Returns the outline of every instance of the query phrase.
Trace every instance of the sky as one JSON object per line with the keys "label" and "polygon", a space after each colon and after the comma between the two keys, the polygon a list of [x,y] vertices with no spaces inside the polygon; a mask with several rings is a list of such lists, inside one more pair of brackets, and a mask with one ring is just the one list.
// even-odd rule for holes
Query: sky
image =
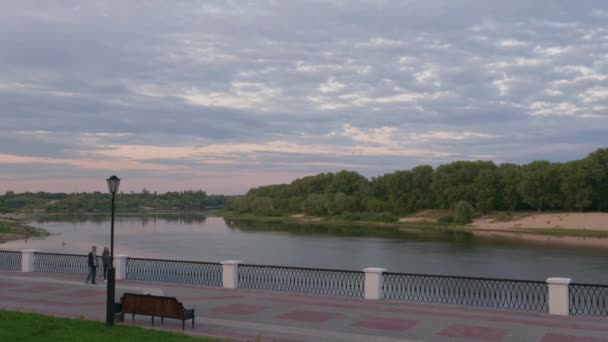
{"label": "sky", "polygon": [[108,191],[104,179],[114,174],[122,178],[121,191],[140,191],[144,188],[159,192],[203,189],[209,193],[240,194],[254,186],[288,182],[302,176],[348,169],[372,177],[425,164],[436,166],[458,160],[487,160],[522,164],[535,160],[565,161],[583,158],[599,147],[608,147],[608,1],[596,1],[380,0],[232,1],[18,1],[0,0],[0,191],[42,191],[63,192]]}

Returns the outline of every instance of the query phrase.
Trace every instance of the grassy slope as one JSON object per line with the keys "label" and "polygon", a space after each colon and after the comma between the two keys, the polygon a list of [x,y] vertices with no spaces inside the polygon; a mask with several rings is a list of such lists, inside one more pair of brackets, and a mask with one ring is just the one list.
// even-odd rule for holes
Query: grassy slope
{"label": "grassy slope", "polygon": [[[475,229],[469,226],[453,223],[445,223],[437,222],[436,219],[441,216],[454,214],[453,211],[445,210],[428,210],[411,215],[410,217],[418,217],[428,219],[424,221],[397,222],[385,223],[386,222],[354,221],[341,220],[338,218],[324,218],[320,221],[316,222],[309,221],[306,217],[295,218],[291,216],[266,217],[249,214],[241,214],[229,211],[218,211],[216,215],[235,220],[246,220],[308,224],[341,225],[363,225],[373,227],[391,227],[426,230],[427,229],[439,228],[458,231],[467,231],[474,232],[481,229]],[[551,236],[608,238],[608,231],[581,229],[549,228],[542,228],[522,227],[502,231],[505,233],[522,233]],[[503,222],[510,221],[536,214],[536,212],[504,212],[496,211],[486,215],[494,220]]]}
{"label": "grassy slope", "polygon": [[34,237],[42,237],[50,235],[46,230],[29,226],[19,221],[11,220],[4,220],[0,219],[0,240],[4,240],[4,238],[13,237],[11,238]]}
{"label": "grassy slope", "polygon": [[68,319],[27,313],[4,311],[0,311],[0,341],[62,341],[105,342],[109,341],[116,342],[146,341],[181,342],[202,342],[221,341],[216,339],[201,339],[179,334],[148,330],[142,328],[118,325],[111,328],[106,327],[103,323],[85,320]]}

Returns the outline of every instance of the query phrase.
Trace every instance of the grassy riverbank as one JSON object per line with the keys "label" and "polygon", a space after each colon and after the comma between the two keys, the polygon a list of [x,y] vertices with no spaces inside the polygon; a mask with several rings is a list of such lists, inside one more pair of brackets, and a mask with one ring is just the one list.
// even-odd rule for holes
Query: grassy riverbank
{"label": "grassy riverbank", "polygon": [[411,216],[399,218],[398,222],[384,222],[364,220],[347,220],[340,217],[313,217],[301,215],[281,216],[259,216],[228,211],[219,211],[215,214],[232,220],[242,220],[296,224],[313,224],[327,226],[357,226],[357,231],[362,227],[367,227],[375,229],[385,227],[401,229],[455,231],[462,231],[474,233],[480,233],[497,232],[517,235],[525,238],[526,235],[579,238],[608,238],[608,213],[545,213],[539,214],[535,212],[494,212],[479,217],[469,224],[459,224],[451,222],[440,222],[442,217],[449,216],[450,211],[435,210],[420,212]]}
{"label": "grassy riverbank", "polygon": [[42,315],[0,310],[0,341],[85,341],[89,342],[122,341],[126,342],[139,341],[190,342],[221,342],[221,339],[197,338],[181,334],[158,331],[148,330],[139,327],[123,326],[118,325],[111,328],[100,322],[77,319],[68,319]]}
{"label": "grassy riverbank", "polygon": [[13,240],[24,239],[30,237],[44,237],[49,235],[49,232],[45,230],[40,228],[36,228],[25,224],[19,220],[7,219],[0,219],[0,243],[3,242]]}

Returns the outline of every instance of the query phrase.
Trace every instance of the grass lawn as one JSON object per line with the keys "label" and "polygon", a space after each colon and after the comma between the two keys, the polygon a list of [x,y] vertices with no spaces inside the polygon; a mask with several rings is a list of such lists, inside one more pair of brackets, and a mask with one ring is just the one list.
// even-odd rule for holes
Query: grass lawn
{"label": "grass lawn", "polygon": [[129,341],[196,342],[218,342],[222,340],[196,338],[180,334],[149,330],[137,327],[117,325],[111,328],[106,327],[104,323],[93,321],[62,318],[26,313],[0,310],[0,341],[57,341],[108,342]]}

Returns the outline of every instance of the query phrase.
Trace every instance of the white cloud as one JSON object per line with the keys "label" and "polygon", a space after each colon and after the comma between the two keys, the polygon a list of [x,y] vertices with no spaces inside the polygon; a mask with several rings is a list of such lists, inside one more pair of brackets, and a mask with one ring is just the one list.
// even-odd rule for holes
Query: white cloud
{"label": "white cloud", "polygon": [[322,93],[331,93],[336,92],[340,90],[345,87],[345,84],[340,82],[336,81],[334,77],[330,77],[326,82],[319,85],[319,91]]}
{"label": "white cloud", "polygon": [[343,131],[341,135],[348,137],[355,141],[379,144],[384,144],[389,145],[395,143],[394,134],[399,130],[395,127],[390,127],[386,126],[378,128],[372,128],[364,130],[360,128],[354,127],[349,124],[343,124]]}
{"label": "white cloud", "polygon": [[414,133],[410,135],[410,139],[417,140],[458,140],[481,139],[485,139],[496,138],[497,136],[489,134],[477,132],[467,131],[428,131],[424,133]]}
{"label": "white cloud", "polygon": [[334,73],[339,72],[354,73],[362,75],[369,73],[372,67],[368,65],[364,65],[356,64],[352,59],[348,59],[342,64],[311,64],[300,61],[296,62],[295,71],[303,73],[317,73],[315,74],[324,73]]}
{"label": "white cloud", "polygon": [[504,39],[506,40],[501,40],[496,43],[496,45],[501,47],[508,48],[514,48],[527,46],[530,44],[529,43],[516,39]]}
{"label": "white cloud", "polygon": [[584,100],[582,101],[586,103],[595,102],[606,100],[608,100],[608,87],[599,87],[597,86],[592,88],[588,89],[582,94],[579,96]]}
{"label": "white cloud", "polygon": [[282,89],[271,87],[259,82],[232,82],[230,92],[205,91],[195,88],[191,88],[180,94],[178,96],[183,98],[194,104],[207,106],[222,107],[241,109],[267,110],[275,106],[276,98],[282,95]]}
{"label": "white cloud", "polygon": [[382,38],[372,38],[365,42],[359,43],[358,42],[355,46],[359,48],[389,48],[400,47],[405,45],[405,42],[399,40],[395,40]]}

